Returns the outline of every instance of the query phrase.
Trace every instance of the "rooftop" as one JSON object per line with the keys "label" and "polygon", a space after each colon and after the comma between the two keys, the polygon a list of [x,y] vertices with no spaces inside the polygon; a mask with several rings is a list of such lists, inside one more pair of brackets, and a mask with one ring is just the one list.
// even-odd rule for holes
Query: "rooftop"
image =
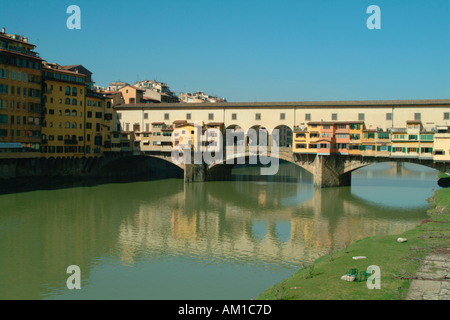
{"label": "rooftop", "polygon": [[116,106],[117,110],[136,109],[220,109],[232,109],[237,108],[241,109],[252,108],[300,108],[341,108],[350,107],[373,108],[396,107],[402,107],[419,106],[421,107],[450,106],[450,99],[431,99],[429,100],[372,100],[338,101],[308,101],[286,102],[228,102],[224,103],[220,102],[214,103],[175,103],[153,104],[142,104],[124,105]]}

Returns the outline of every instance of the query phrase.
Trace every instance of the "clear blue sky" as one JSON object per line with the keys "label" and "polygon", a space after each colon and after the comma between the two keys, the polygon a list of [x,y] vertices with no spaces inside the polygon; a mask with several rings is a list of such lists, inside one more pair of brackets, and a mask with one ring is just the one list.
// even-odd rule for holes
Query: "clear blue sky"
{"label": "clear blue sky", "polygon": [[[295,101],[328,100],[415,99],[433,99],[450,98],[450,0],[321,0],[297,1],[193,0],[136,1],[62,0],[46,1],[2,0],[0,15],[0,27],[5,27],[8,33],[17,33],[29,37],[29,41],[37,45],[37,50],[45,60],[65,65],[82,64],[93,72],[94,82],[105,87],[109,82],[120,80],[133,83],[137,80],[154,79],[165,82],[176,92],[202,90],[208,93],[226,97],[230,101]],[[81,30],[70,30],[66,28],[67,8],[71,3],[81,7]],[[381,30],[370,30],[366,27],[367,7],[373,3],[381,8]]]}

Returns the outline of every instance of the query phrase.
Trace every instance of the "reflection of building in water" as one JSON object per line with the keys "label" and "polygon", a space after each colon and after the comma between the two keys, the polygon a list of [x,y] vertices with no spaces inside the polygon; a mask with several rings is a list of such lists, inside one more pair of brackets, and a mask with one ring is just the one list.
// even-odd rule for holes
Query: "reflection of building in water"
{"label": "reflection of building in water", "polygon": [[[123,259],[131,264],[139,253],[153,256],[182,255],[202,260],[227,261],[240,264],[265,263],[284,263],[289,265],[316,258],[334,249],[342,248],[350,243],[368,236],[400,233],[415,226],[421,218],[416,215],[393,220],[392,215],[397,211],[384,208],[381,212],[378,207],[352,195],[350,188],[315,189],[312,198],[303,202],[282,206],[282,195],[274,202],[271,190],[275,184],[238,183],[228,183],[226,189],[223,183],[193,184],[185,186],[184,191],[164,199],[165,206],[155,202],[141,203],[138,214],[122,222],[119,239]],[[298,185],[292,185],[292,190],[299,192]]]}
{"label": "reflection of building in water", "polygon": [[189,216],[183,215],[183,214],[180,208],[172,208],[171,224],[172,238],[175,239],[197,239],[197,213],[193,211],[193,214]]}

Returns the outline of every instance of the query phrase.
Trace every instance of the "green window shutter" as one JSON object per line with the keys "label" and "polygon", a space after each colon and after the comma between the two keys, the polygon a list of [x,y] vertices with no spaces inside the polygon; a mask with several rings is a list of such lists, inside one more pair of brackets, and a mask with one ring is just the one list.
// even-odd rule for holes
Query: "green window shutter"
{"label": "green window shutter", "polygon": [[388,151],[391,151],[391,146],[388,146]]}
{"label": "green window shutter", "polygon": [[403,153],[406,153],[406,147],[403,147]]}

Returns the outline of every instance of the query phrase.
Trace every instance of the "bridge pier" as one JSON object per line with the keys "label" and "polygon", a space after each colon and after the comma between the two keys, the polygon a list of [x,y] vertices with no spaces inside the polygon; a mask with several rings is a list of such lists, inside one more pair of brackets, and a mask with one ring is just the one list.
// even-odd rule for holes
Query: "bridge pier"
{"label": "bridge pier", "polygon": [[347,186],[351,186],[351,172],[345,172],[345,160],[342,159],[342,157],[333,155],[317,155],[314,161],[313,166],[314,186],[320,188]]}
{"label": "bridge pier", "polygon": [[186,183],[195,182],[202,182],[206,181],[206,178],[207,174],[206,173],[207,169],[205,165],[205,164],[185,164],[184,167],[184,180]]}

